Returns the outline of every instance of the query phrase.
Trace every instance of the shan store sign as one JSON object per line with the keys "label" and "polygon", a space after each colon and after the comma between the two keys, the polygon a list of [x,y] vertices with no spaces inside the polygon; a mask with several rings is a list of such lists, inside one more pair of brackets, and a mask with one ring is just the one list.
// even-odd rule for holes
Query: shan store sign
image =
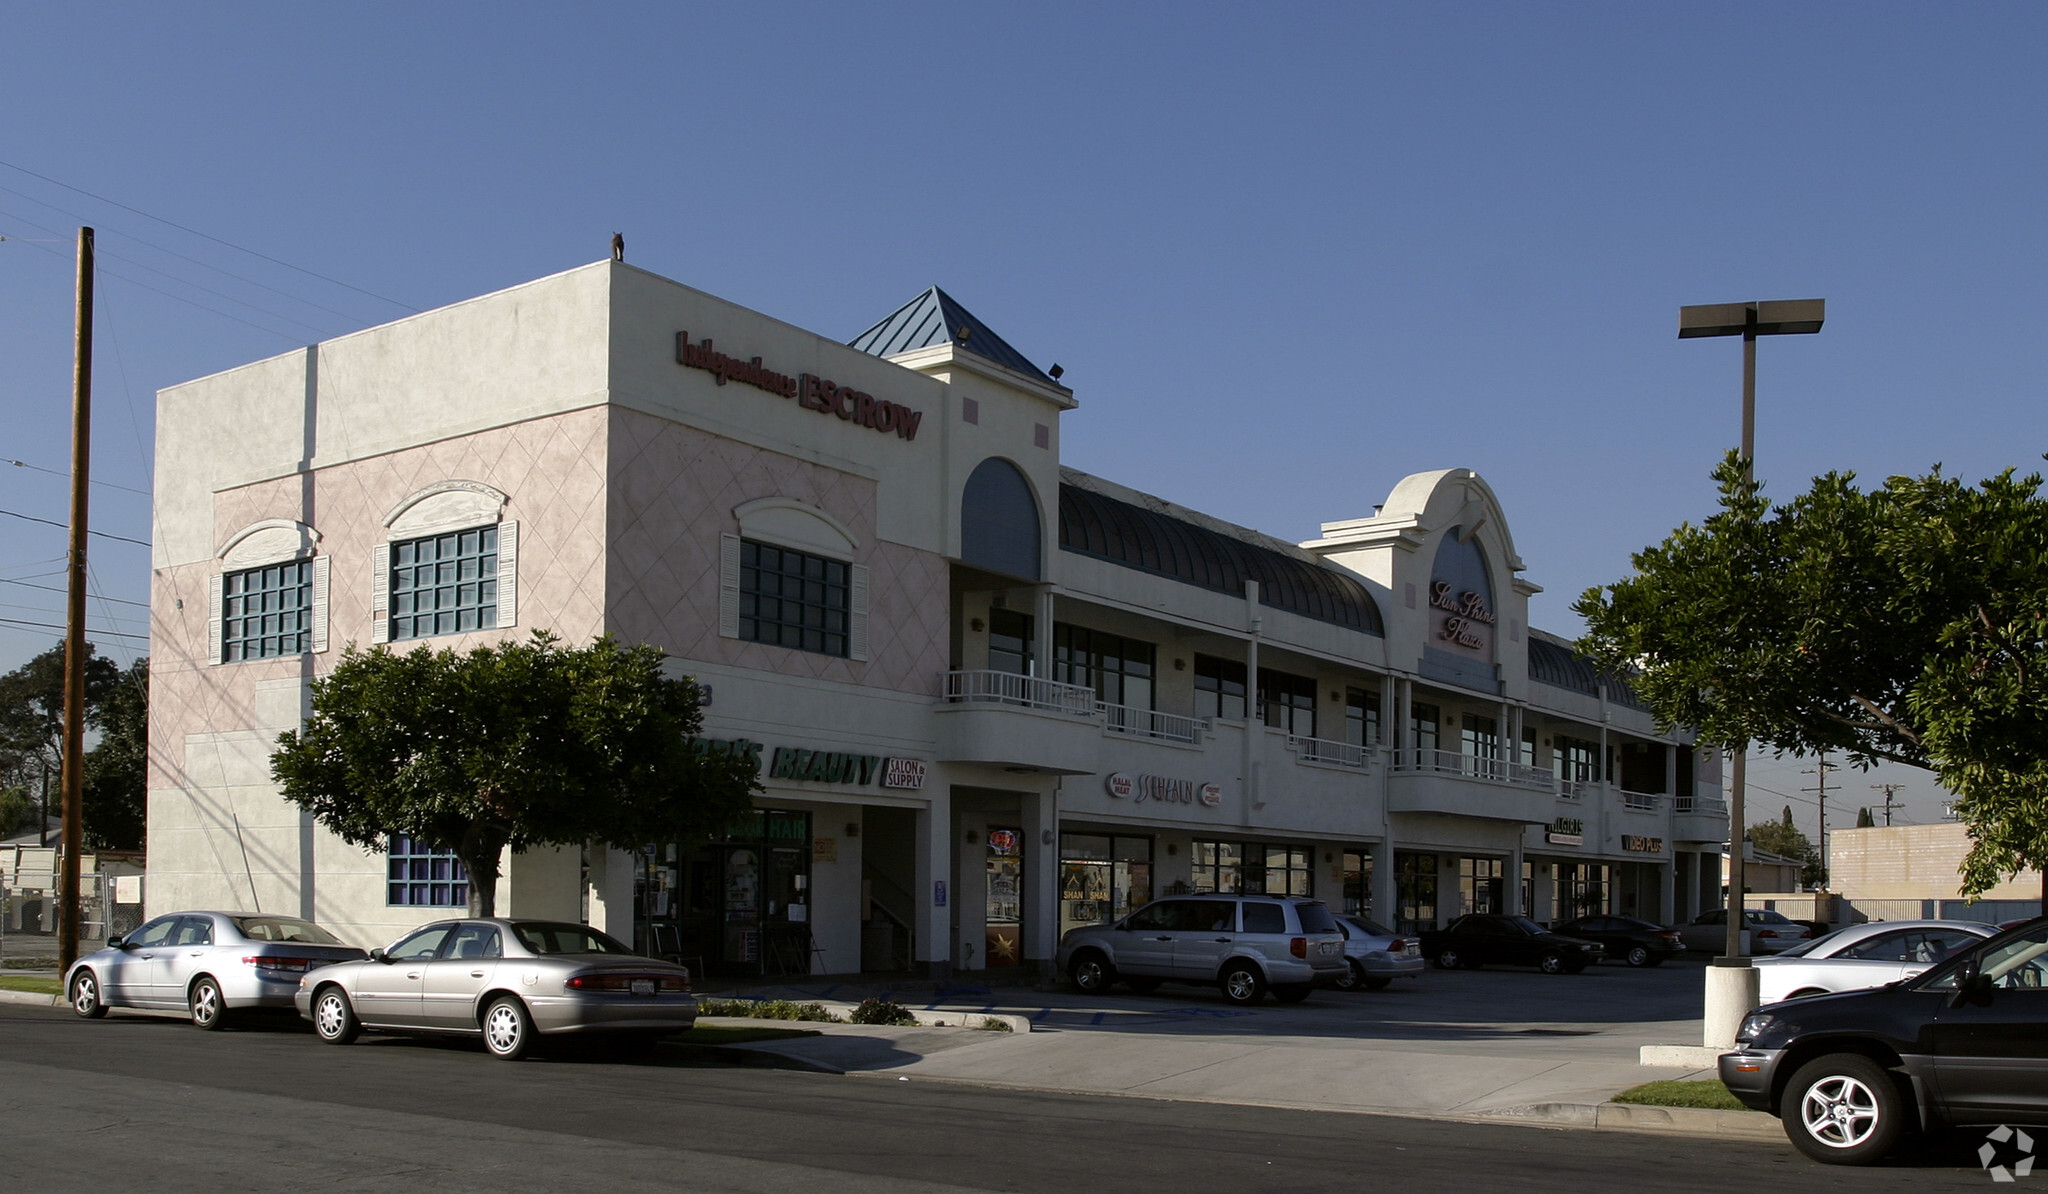
{"label": "shan store sign", "polygon": [[1221,785],[1147,774],[1133,776],[1123,773],[1113,773],[1105,777],[1105,788],[1110,796],[1121,799],[1128,799],[1137,804],[1149,801],[1190,805],[1197,803],[1209,807],[1221,806]]}
{"label": "shan store sign", "polygon": [[710,372],[721,386],[732,380],[786,399],[796,399],[798,406],[882,433],[892,432],[905,441],[915,440],[923,413],[894,401],[878,400],[869,394],[808,373],[793,377],[765,367],[759,356],[743,360],[716,350],[712,338],[691,344],[687,330],[676,333],[676,353],[678,364]]}

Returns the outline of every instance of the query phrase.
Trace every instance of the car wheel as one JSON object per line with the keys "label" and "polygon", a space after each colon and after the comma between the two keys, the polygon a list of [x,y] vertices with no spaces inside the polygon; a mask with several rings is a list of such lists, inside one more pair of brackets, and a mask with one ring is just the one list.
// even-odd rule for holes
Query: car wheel
{"label": "car wheel", "polygon": [[1391,982],[1391,977],[1368,977],[1363,980],[1364,987],[1369,990],[1376,991],[1387,989]]}
{"label": "car wheel", "polygon": [[1129,979],[1125,980],[1128,987],[1135,993],[1142,995],[1150,994],[1158,990],[1162,984],[1162,980],[1154,978],[1145,978],[1143,979]]}
{"label": "car wheel", "polygon": [[1272,994],[1278,1002],[1286,1004],[1300,1003],[1308,998],[1312,990],[1312,984],[1288,984],[1272,987]]}
{"label": "car wheel", "polygon": [[511,996],[500,996],[489,1004],[482,1017],[483,1042],[493,1056],[506,1060],[516,1060],[526,1055],[531,1049],[535,1033],[530,1016],[521,1001]]}
{"label": "car wheel", "polygon": [[1368,982],[1360,963],[1352,959],[1348,964],[1345,973],[1333,980],[1333,985],[1340,991],[1356,991]]}
{"label": "car wheel", "polygon": [[1070,962],[1068,970],[1069,979],[1078,990],[1085,994],[1098,994],[1107,990],[1115,980],[1115,971],[1105,956],[1093,949],[1076,955]]}
{"label": "car wheel", "polygon": [[1266,991],[1266,984],[1256,969],[1246,963],[1237,963],[1226,969],[1221,978],[1221,989],[1226,1000],[1234,1005],[1246,1006],[1260,1002]]}
{"label": "car wheel", "polygon": [[1816,1059],[1797,1070],[1784,1092],[1780,1108],[1781,1118],[1790,1141],[1811,1159],[1830,1164],[1869,1164],[1882,1158],[1894,1147],[1904,1129],[1905,1103],[1891,1074],[1871,1059],[1859,1054],[1835,1054]]}
{"label": "car wheel", "polygon": [[1659,960],[1653,957],[1646,946],[1636,945],[1629,948],[1625,956],[1626,963],[1632,967],[1642,967],[1653,965]]}
{"label": "car wheel", "polygon": [[217,981],[212,976],[202,976],[193,985],[189,993],[188,1008],[191,1021],[200,1030],[217,1031],[224,1027],[227,1020],[227,1011],[222,993]]}
{"label": "car wheel", "polygon": [[107,1013],[107,1007],[103,1001],[101,989],[95,973],[89,969],[81,969],[73,977],[70,990],[70,1004],[76,1015],[85,1018],[103,1018]]}
{"label": "car wheel", "polygon": [[316,1035],[324,1042],[337,1045],[348,1045],[358,1036],[361,1026],[345,993],[337,986],[329,985],[317,992],[312,1005],[312,1017]]}
{"label": "car wheel", "polygon": [[1555,951],[1551,951],[1542,955],[1538,963],[1538,967],[1543,973],[1552,975],[1566,973],[1569,968],[1567,961],[1563,955]]}
{"label": "car wheel", "polygon": [[1448,970],[1460,968],[1463,964],[1463,960],[1458,951],[1450,947],[1445,947],[1439,952],[1435,961],[1439,968]]}

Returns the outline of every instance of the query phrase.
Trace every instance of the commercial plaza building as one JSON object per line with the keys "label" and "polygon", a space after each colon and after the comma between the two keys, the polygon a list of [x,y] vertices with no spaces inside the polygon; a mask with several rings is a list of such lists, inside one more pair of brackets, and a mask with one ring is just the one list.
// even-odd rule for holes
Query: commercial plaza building
{"label": "commercial plaza building", "polygon": [[1525,910],[1544,920],[1598,908],[1669,921],[1715,903],[1726,826],[1716,758],[1656,729],[1644,709],[1526,618],[1531,593],[1504,511],[1481,476],[1456,468],[1406,476],[1369,517],[1342,517],[1305,545],[1279,541],[1060,466],[1060,438],[1074,395],[935,287],[846,345],[608,260],[172,388],[160,394],[152,636],[148,907],[237,906],[307,915],[368,946],[462,904],[464,877],[447,854],[405,838],[368,852],[326,834],[275,793],[266,755],[347,643],[461,649],[546,627],[574,644],[601,633],[657,645],[710,689],[705,747],[758,756],[763,787],[753,821],[714,843],[532,851],[507,858],[500,910],[589,921],[630,940],[734,972],[983,969],[1049,960],[1060,931],[1184,889],[1306,893],[1412,928],[1474,909]]}

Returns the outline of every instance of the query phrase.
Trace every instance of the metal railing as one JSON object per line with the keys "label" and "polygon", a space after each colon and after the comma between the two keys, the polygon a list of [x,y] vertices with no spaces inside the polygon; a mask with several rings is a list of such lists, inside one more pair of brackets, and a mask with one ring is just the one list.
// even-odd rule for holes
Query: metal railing
{"label": "metal railing", "polygon": [[962,670],[944,672],[944,700],[949,703],[980,702],[1005,704],[1093,718],[1098,712],[1098,702],[1094,688],[1051,681],[1042,678],[995,670]]}
{"label": "metal railing", "polygon": [[1708,815],[1726,818],[1728,811],[1726,804],[1722,799],[1715,797],[1689,796],[1678,796],[1674,800],[1675,812],[1682,814]]}
{"label": "metal railing", "polygon": [[1601,786],[1597,780],[1575,780],[1559,778],[1556,782],[1558,796],[1562,799],[1578,802],[1583,800],[1588,796],[1598,796]]}
{"label": "metal railing", "polygon": [[1208,719],[1164,713],[1142,708],[1098,702],[1095,709],[1105,718],[1105,727],[1109,732],[1198,745],[1210,724]]}
{"label": "metal railing", "polygon": [[1636,792],[1623,789],[1619,792],[1623,807],[1627,809],[1641,811],[1654,811],[1662,797],[1658,794]]}
{"label": "metal railing", "polygon": [[1550,772],[1522,764],[1485,756],[1468,755],[1453,751],[1410,748],[1394,752],[1394,771],[1405,773],[1443,773],[1539,791],[1551,790],[1554,782]]}
{"label": "metal railing", "polygon": [[1286,740],[1287,749],[1293,750],[1299,759],[1361,769],[1368,768],[1377,748],[1330,740],[1290,735]]}

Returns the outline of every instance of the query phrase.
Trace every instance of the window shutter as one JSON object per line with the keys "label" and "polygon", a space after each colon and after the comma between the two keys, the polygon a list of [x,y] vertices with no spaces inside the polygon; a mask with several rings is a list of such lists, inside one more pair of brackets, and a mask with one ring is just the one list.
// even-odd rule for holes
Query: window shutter
{"label": "window shutter", "polygon": [[721,637],[735,638],[739,636],[741,549],[741,540],[735,535],[721,534],[721,564],[719,590],[718,632]]}
{"label": "window shutter", "polygon": [[870,583],[868,566],[855,564],[850,566],[849,656],[852,660],[863,661],[868,660],[868,624]]}
{"label": "window shutter", "polygon": [[390,622],[388,607],[390,581],[389,571],[390,561],[390,544],[386,542],[375,545],[372,550],[373,591],[371,597],[371,643],[380,644],[389,642]]}
{"label": "window shutter", "polygon": [[501,628],[515,626],[517,622],[517,546],[518,524],[515,520],[500,523],[498,541],[497,612],[496,625]]}
{"label": "window shutter", "polygon": [[208,647],[207,662],[214,665],[223,661],[223,577],[217,573],[209,578],[208,587]]}
{"label": "window shutter", "polygon": [[311,563],[310,600],[310,648],[313,653],[321,653],[328,650],[328,628],[330,601],[330,556],[323,555],[314,557]]}

